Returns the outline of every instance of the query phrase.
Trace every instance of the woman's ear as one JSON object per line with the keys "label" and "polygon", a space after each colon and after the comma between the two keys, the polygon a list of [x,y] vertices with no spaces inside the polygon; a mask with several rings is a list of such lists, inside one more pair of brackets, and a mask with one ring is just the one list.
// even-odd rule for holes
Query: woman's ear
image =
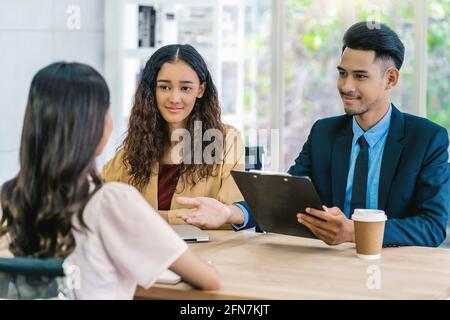
{"label": "woman's ear", "polygon": [[198,92],[197,98],[202,98],[204,93],[206,89],[206,81],[204,81],[204,82],[200,84]]}

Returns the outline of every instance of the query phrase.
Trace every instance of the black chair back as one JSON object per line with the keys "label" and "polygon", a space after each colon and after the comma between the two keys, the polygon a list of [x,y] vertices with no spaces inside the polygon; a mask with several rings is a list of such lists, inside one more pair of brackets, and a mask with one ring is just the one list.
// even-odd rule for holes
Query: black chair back
{"label": "black chair back", "polygon": [[[255,170],[264,170],[264,146],[248,146],[246,147],[245,148],[245,169],[246,171]],[[263,231],[257,224],[255,227],[255,231],[259,233],[262,233]]]}
{"label": "black chair back", "polygon": [[264,170],[264,146],[248,146],[246,147],[245,148],[245,169],[246,171],[253,170]]}
{"label": "black chair back", "polygon": [[41,259],[22,257],[16,257],[12,258],[0,258],[0,299],[57,299],[63,295],[66,297],[65,275],[63,267],[64,260],[60,259]]}

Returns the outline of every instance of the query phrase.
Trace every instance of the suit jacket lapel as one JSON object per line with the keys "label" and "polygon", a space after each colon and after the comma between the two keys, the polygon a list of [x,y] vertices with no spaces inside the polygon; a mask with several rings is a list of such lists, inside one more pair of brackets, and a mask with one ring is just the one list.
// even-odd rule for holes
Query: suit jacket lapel
{"label": "suit jacket lapel", "polygon": [[393,107],[388,136],[387,136],[382,159],[379,182],[378,208],[383,210],[385,209],[391,185],[404,147],[399,141],[404,137],[404,118],[401,112],[394,106]]}
{"label": "suit jacket lapel", "polygon": [[344,208],[345,196],[349,166],[353,134],[351,116],[346,126],[336,138],[334,142],[332,157],[332,191],[333,205],[339,207],[342,211]]}

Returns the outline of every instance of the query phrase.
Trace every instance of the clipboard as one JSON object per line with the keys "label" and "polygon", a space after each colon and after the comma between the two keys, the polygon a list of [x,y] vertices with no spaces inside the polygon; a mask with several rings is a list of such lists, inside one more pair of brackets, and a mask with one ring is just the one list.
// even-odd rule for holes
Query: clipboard
{"label": "clipboard", "polygon": [[248,205],[255,220],[258,225],[264,232],[268,232],[317,239],[317,237],[305,226],[299,223],[296,216],[300,212],[304,212],[307,207],[315,208],[322,211],[322,203],[309,177],[291,176],[287,174],[272,173],[252,171],[251,172],[232,170],[231,173],[244,198]]}

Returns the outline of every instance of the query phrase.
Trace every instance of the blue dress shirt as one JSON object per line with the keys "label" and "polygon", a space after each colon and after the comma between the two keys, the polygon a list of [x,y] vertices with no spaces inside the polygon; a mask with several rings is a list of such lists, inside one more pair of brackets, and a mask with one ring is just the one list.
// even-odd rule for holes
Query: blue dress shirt
{"label": "blue dress shirt", "polygon": [[345,215],[349,218],[351,217],[350,208],[352,192],[354,173],[356,160],[360,150],[358,140],[363,134],[369,146],[368,153],[369,157],[367,182],[366,205],[367,209],[378,209],[378,197],[379,181],[381,165],[386,139],[389,129],[392,110],[392,106],[390,106],[388,111],[382,119],[372,128],[365,132],[360,127],[354,117],[352,123],[353,133],[352,146],[350,158],[350,164],[347,181],[344,209]]}

